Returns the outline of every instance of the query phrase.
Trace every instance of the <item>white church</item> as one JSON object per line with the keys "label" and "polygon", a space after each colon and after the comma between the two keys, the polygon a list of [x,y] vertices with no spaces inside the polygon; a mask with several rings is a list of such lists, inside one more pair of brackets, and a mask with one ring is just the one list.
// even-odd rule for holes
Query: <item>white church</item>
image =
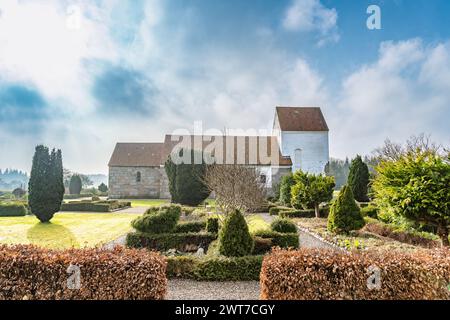
{"label": "white church", "polygon": [[109,198],[171,198],[168,189],[168,181],[164,168],[164,164],[169,156],[181,148],[187,148],[202,151],[206,154],[210,154],[216,164],[238,164],[253,167],[260,172],[261,178],[269,190],[278,183],[283,175],[299,170],[314,173],[322,173],[329,160],[329,129],[320,108],[310,107],[276,107],[272,135],[264,136],[184,136],[166,135],[164,141],[159,143],[117,143],[109,163]]}

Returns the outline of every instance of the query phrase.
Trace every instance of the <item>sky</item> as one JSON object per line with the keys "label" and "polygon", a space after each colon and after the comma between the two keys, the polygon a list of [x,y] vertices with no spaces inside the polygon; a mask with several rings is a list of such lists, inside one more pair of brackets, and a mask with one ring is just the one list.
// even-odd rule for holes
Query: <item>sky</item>
{"label": "sky", "polygon": [[[193,130],[195,121],[202,121],[204,129],[238,129],[271,130],[275,106],[320,106],[330,127],[330,156],[340,158],[369,153],[386,139],[402,142],[412,135],[429,134],[434,141],[450,145],[450,2],[446,0],[272,0],[85,0],[0,0],[0,168],[12,167],[29,171],[35,145],[42,144],[62,149],[65,167],[81,173],[107,173],[107,164],[116,142],[162,142],[165,134],[180,129]],[[381,29],[368,29],[366,22],[370,15],[366,12],[370,5],[378,5],[381,15]]]}

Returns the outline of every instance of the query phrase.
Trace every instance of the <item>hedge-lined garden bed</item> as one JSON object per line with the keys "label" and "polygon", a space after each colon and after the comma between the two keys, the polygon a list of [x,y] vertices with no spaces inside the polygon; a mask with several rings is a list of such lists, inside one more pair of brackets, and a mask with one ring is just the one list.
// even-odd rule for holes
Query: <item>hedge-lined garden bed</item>
{"label": "hedge-lined garden bed", "polygon": [[[261,298],[271,300],[299,300],[374,299],[450,299],[450,291],[448,287],[450,280],[450,251],[445,249],[441,250],[424,250],[409,254],[394,252],[386,252],[382,254],[368,253],[344,253],[332,250],[302,249],[297,251],[275,250],[263,260],[261,275]],[[368,277],[375,275],[375,268],[380,271],[380,281],[369,281],[373,286],[368,287]]]}
{"label": "hedge-lined garden bed", "polygon": [[[269,210],[270,215],[279,215],[280,217],[291,218],[311,218],[315,217],[315,210],[313,209],[296,209],[287,207],[279,206],[277,207],[273,207]],[[321,207],[319,210],[321,217],[327,217],[329,213],[329,207]]]}
{"label": "hedge-lined garden bed", "polygon": [[368,232],[392,239],[400,242],[423,247],[428,248],[438,248],[441,246],[441,242],[438,236],[429,233],[416,231],[410,231],[402,230],[395,226],[391,224],[387,224],[375,219],[367,218],[366,219],[367,222],[365,226],[361,231],[364,232]]}
{"label": "hedge-lined garden bed", "polygon": [[[89,300],[164,299],[167,291],[166,262],[164,258],[158,254],[144,251],[118,248],[112,251],[94,249],[55,251],[42,249],[32,246],[0,246],[0,300],[64,300],[68,299]],[[80,289],[69,289],[67,285],[69,276],[68,271],[69,266],[78,266],[80,273]]]}
{"label": "hedge-lined garden bed", "polygon": [[120,201],[114,200],[100,201],[84,200],[82,201],[72,201],[67,203],[63,203],[60,210],[63,211],[86,212],[110,212],[127,208],[131,207],[131,202],[127,201]]}
{"label": "hedge-lined garden bed", "polygon": [[211,218],[207,221],[203,220],[184,222],[179,222],[182,212],[182,206],[172,205],[170,206],[154,207],[149,209],[141,216],[132,221],[132,226],[136,231],[128,234],[126,240],[126,246],[134,248],[146,248],[151,250],[166,251],[173,249],[183,252],[196,252],[199,248],[203,248],[206,253],[211,242],[217,239],[217,233],[212,225],[217,218]]}
{"label": "hedge-lined garden bed", "polygon": [[206,251],[211,243],[213,241],[217,239],[217,234],[204,232],[200,233],[196,233],[192,232],[188,233],[170,233],[154,234],[138,232],[132,232],[127,235],[126,242],[126,246],[134,248],[146,248],[151,250],[166,251],[172,249],[184,252],[196,252],[201,247]]}
{"label": "hedge-lined garden bed", "polygon": [[193,256],[176,256],[167,258],[167,276],[170,278],[177,278],[194,279],[198,281],[258,281],[261,269],[263,258],[260,254],[255,256],[235,257],[225,257],[221,256],[201,258]]}

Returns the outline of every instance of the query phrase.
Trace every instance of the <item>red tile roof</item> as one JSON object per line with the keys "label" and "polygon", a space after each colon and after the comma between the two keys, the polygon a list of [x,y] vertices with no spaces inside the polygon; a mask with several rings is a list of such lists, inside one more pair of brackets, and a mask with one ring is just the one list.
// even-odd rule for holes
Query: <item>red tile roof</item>
{"label": "red tile roof", "polygon": [[276,107],[276,114],[282,131],[329,131],[327,124],[323,115],[320,108],[316,107]]}

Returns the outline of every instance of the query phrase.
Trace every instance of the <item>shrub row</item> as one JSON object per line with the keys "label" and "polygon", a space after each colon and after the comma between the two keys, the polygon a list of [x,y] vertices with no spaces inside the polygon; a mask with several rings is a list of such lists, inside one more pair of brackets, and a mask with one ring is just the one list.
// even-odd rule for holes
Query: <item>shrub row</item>
{"label": "shrub row", "polygon": [[277,246],[283,248],[298,248],[299,246],[299,237],[297,233],[282,233],[274,231],[266,230],[260,230],[255,233],[253,237],[265,239],[270,239],[271,241],[271,247],[273,246]]}
{"label": "shrub row", "polygon": [[23,204],[19,203],[0,203],[0,217],[9,217],[24,216],[28,213],[27,209]]}
{"label": "shrub row", "polygon": [[[333,250],[303,249],[295,251],[279,250],[275,249],[272,253],[264,258],[261,274],[261,298],[270,300],[363,299],[450,299],[450,291],[447,287],[450,282],[450,250],[424,250],[408,254],[399,252],[371,253],[345,253]],[[373,280],[374,270],[380,270],[380,281]]]}
{"label": "shrub row", "polygon": [[147,210],[145,214],[139,217],[132,221],[132,226],[137,230],[144,233],[150,233],[159,234],[173,232],[180,218],[181,214],[181,206],[172,205],[170,206],[165,206],[158,208],[151,208]]}
{"label": "shrub row", "polygon": [[367,219],[366,217],[367,223],[362,230],[368,232],[377,234],[381,236],[390,238],[400,242],[423,247],[428,248],[437,248],[441,246],[441,242],[437,239],[431,238],[427,233],[419,232],[413,232],[396,229],[395,226],[387,224],[377,220],[373,219]]}
{"label": "shrub row", "polygon": [[127,202],[114,200],[104,201],[99,201],[86,200],[82,201],[72,201],[68,203],[63,203],[61,206],[61,211],[66,211],[87,212],[109,212],[130,207],[131,207],[131,202]]}
{"label": "shrub row", "polygon": [[159,234],[143,233],[138,231],[127,234],[126,245],[133,248],[145,248],[153,250],[164,251],[175,249],[184,252],[196,252],[200,247],[207,250],[212,241],[217,240],[217,234],[209,233],[165,233]]}
{"label": "shrub row", "polygon": [[[68,299],[85,300],[164,299],[167,291],[166,262],[159,254],[135,250],[117,248],[111,251],[92,249],[57,251],[42,249],[32,246],[0,246],[0,300],[64,300]],[[76,277],[76,269],[71,270],[68,266],[78,267],[80,272],[80,289],[68,288],[68,284],[76,285],[77,281],[70,281]]]}
{"label": "shrub row", "polygon": [[271,207],[269,210],[269,214],[272,215],[278,215],[280,211],[285,211],[292,210],[292,208],[281,206],[274,206],[276,207]]}
{"label": "shrub row", "polygon": [[284,218],[276,218],[271,224],[271,230],[276,232],[285,233],[297,233],[297,228],[295,224],[290,219]]}
{"label": "shrub row", "polygon": [[176,225],[173,231],[173,233],[193,233],[200,232],[206,230],[206,221],[191,221],[189,222],[183,222]]}
{"label": "shrub row", "polygon": [[213,257],[205,259],[201,259],[191,256],[176,256],[167,258],[167,276],[170,278],[178,277],[183,278],[189,278],[201,281],[255,281],[259,280],[263,256],[250,256],[229,258],[221,256],[222,257]]}
{"label": "shrub row", "polygon": [[[289,218],[314,218],[315,216],[315,211],[312,209],[301,209],[299,210],[293,209],[290,210],[280,211],[279,214],[280,217]],[[329,213],[329,208],[320,208],[319,210],[321,217],[328,217]]]}

